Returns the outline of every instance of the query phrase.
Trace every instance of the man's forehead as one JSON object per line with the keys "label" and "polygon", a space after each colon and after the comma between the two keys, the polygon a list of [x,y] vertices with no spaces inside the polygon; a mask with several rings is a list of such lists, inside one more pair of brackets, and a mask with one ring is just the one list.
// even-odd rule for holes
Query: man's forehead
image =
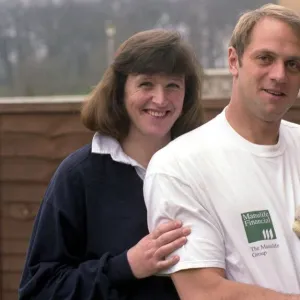
{"label": "man's forehead", "polygon": [[300,18],[299,21],[299,27],[298,25],[296,29],[296,25],[292,26],[292,25],[280,19],[272,17],[264,17],[255,24],[252,29],[250,35],[250,42],[254,39],[260,38],[260,37],[264,39],[268,38],[280,37],[284,36],[283,37],[296,40],[300,43]]}
{"label": "man's forehead", "polygon": [[300,56],[300,33],[296,36],[294,29],[289,25],[279,20],[275,20],[270,18],[258,22],[254,27],[251,33],[248,45],[245,48],[245,52],[268,52],[287,56],[296,57]]}

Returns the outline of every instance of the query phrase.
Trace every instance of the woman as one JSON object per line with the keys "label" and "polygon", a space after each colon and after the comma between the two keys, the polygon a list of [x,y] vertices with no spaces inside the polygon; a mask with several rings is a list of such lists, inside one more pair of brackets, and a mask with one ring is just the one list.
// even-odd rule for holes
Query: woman
{"label": "woman", "polygon": [[202,121],[202,109],[200,103],[200,67],[191,49],[176,32],[161,30],[152,30],[135,34],[121,45],[112,64],[105,73],[101,81],[83,105],[82,120],[86,127],[96,132],[91,143],[68,156],[57,169],[48,187],[35,222],[19,291],[21,299],[62,300],[98,300],[142,299],[157,300],[179,299],[170,278],[153,276],[157,272],[178,262],[179,258],[169,254],[185,244],[190,230],[176,220],[161,226],[150,235],[147,228],[146,213],[142,190],[143,180],[146,167],[153,154],[171,140],[201,125]]}

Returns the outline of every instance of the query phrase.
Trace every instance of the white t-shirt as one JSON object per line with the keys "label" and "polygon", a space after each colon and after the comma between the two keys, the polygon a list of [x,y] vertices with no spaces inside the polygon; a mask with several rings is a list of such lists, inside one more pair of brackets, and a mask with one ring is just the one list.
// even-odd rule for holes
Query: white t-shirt
{"label": "white t-shirt", "polygon": [[148,210],[148,223],[150,232],[159,224],[170,219],[179,219],[192,230],[186,245],[176,252],[180,257],[180,262],[162,274],[170,274],[182,269],[216,267],[225,269],[227,278],[236,281],[255,284],[281,292],[300,294],[300,240],[292,230],[296,207],[300,205],[300,126],[286,121],[282,121],[278,145],[263,146],[250,143],[235,132],[227,121],[224,110],[220,115],[204,125],[180,137],[155,154],[150,163],[146,173],[144,189],[145,202]]}

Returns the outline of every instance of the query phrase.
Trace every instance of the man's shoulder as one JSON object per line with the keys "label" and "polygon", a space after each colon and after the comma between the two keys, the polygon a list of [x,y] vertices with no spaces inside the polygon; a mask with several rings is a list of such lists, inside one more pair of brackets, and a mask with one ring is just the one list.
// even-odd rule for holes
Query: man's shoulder
{"label": "man's shoulder", "polygon": [[290,121],[284,120],[282,120],[281,125],[289,130],[294,130],[295,132],[300,130],[300,124],[295,123]]}
{"label": "man's shoulder", "polygon": [[281,125],[282,132],[285,136],[289,135],[288,136],[292,137],[292,138],[300,141],[300,124],[299,124],[284,120],[282,120]]}
{"label": "man's shoulder", "polygon": [[160,165],[162,166],[171,165],[175,168],[179,161],[183,162],[187,164],[194,162],[196,157],[198,158],[202,156],[208,157],[210,152],[222,143],[221,136],[222,138],[222,124],[217,115],[217,117],[209,121],[203,125],[179,137],[172,141],[167,145],[154,154],[151,160],[150,165]]}
{"label": "man's shoulder", "polygon": [[194,152],[198,153],[202,151],[213,146],[217,143],[221,142],[220,138],[222,135],[224,127],[224,123],[220,115],[209,121],[201,126],[189,132],[182,135],[171,142],[167,146],[163,148],[163,151],[167,153],[172,152],[179,154],[185,152],[185,156],[188,153],[192,154]]}

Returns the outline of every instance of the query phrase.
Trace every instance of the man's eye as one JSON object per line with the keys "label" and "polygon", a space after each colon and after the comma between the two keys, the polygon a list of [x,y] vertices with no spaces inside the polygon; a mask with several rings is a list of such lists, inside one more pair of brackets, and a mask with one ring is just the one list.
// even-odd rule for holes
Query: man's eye
{"label": "man's eye", "polygon": [[259,56],[258,58],[261,62],[266,64],[271,62],[272,61],[272,57],[265,55],[261,55],[263,56]]}
{"label": "man's eye", "polygon": [[293,71],[300,71],[300,66],[299,62],[295,61],[288,61],[287,64],[288,68]]}

